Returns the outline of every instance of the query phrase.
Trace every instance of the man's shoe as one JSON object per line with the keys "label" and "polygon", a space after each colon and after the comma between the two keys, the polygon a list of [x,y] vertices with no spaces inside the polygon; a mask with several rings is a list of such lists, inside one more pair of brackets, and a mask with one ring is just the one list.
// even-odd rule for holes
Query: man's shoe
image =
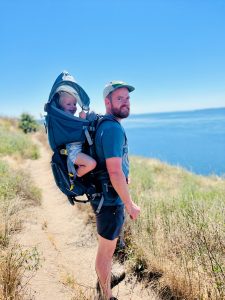
{"label": "man's shoe", "polygon": [[112,274],[111,277],[111,288],[115,287],[117,285],[122,281],[124,280],[125,276],[125,272],[123,271],[122,273],[118,274]]}
{"label": "man's shoe", "polygon": [[[124,280],[125,276],[126,275],[124,271],[122,273],[118,274],[116,274],[116,275],[112,273],[111,276],[111,288],[113,288],[117,285],[122,281]],[[97,281],[96,288],[97,292],[100,293],[101,291],[100,285],[99,281]]]}

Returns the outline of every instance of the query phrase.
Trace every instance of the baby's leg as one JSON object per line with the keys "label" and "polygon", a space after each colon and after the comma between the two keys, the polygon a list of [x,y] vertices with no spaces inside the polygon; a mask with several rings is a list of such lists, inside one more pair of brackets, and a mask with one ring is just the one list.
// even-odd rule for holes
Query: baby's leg
{"label": "baby's leg", "polygon": [[78,167],[77,172],[77,176],[80,177],[84,175],[92,170],[96,167],[96,161],[91,157],[83,153],[78,153],[77,156],[75,163]]}

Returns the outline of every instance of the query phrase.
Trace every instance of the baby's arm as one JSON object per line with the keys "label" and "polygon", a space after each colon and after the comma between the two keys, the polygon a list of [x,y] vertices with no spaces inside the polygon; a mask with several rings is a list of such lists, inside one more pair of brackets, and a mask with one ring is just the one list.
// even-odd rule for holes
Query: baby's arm
{"label": "baby's arm", "polygon": [[86,119],[86,114],[83,110],[79,113],[79,117],[83,119]]}

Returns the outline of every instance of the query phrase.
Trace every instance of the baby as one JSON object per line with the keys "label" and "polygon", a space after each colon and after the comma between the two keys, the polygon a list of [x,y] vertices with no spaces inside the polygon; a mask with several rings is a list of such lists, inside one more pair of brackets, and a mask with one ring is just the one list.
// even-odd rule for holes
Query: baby
{"label": "baby", "polygon": [[[66,145],[67,153],[68,157],[67,161],[68,169],[71,174],[71,170],[73,174],[73,176],[77,176],[80,177],[84,175],[92,170],[96,167],[96,161],[91,157],[83,153],[82,152],[82,143],[80,142],[74,142]],[[77,101],[76,96],[75,94],[62,91],[60,91],[59,94],[59,104],[61,109],[65,112],[73,115],[76,113],[77,109],[76,104],[77,106]],[[79,117],[83,119],[86,119],[86,114],[83,110],[79,113]],[[75,171],[74,164],[79,167]]]}

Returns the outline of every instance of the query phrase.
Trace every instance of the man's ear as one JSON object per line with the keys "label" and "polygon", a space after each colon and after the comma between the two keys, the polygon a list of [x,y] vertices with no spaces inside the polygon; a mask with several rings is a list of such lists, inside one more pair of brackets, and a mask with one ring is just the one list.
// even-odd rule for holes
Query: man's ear
{"label": "man's ear", "polygon": [[105,106],[108,107],[109,106],[111,102],[109,101],[111,100],[106,97],[105,100]]}

